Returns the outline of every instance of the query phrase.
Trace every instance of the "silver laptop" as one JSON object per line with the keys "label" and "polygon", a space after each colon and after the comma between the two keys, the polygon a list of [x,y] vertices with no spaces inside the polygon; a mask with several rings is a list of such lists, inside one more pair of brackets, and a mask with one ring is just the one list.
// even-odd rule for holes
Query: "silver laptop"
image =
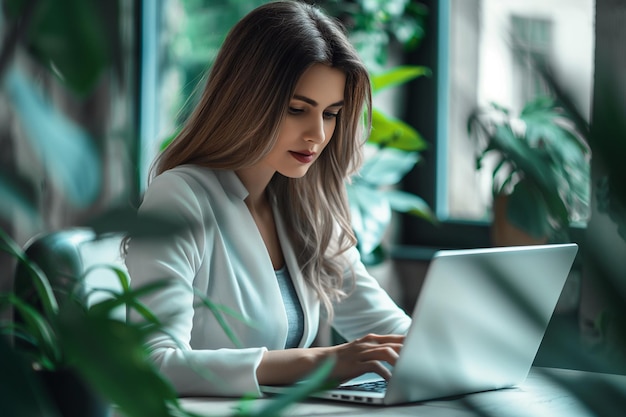
{"label": "silver laptop", "polygon": [[[571,268],[578,249],[577,244],[560,244],[460,250],[443,250],[435,254],[430,265],[412,315],[413,320],[391,378],[387,383],[375,374],[367,374],[343,384],[336,388],[316,393],[315,397],[369,404],[397,404],[510,387],[520,384],[526,379]],[[286,387],[265,387],[261,389],[267,393],[282,393]]]}

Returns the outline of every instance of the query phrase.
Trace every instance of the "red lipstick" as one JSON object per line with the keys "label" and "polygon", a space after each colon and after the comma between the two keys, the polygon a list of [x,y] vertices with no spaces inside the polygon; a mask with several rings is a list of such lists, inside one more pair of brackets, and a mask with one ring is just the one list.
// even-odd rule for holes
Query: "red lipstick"
{"label": "red lipstick", "polygon": [[297,152],[293,151],[290,151],[291,156],[295,158],[298,161],[304,164],[312,162],[314,159],[315,153],[313,153],[306,151]]}

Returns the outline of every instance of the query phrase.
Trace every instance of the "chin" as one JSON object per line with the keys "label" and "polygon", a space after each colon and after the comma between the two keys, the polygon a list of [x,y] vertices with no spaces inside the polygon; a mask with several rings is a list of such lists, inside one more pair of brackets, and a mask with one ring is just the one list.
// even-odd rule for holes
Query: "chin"
{"label": "chin", "polygon": [[301,170],[292,170],[280,172],[280,174],[288,178],[291,178],[296,179],[304,177],[307,173],[308,172],[308,168],[304,170],[300,169]]}

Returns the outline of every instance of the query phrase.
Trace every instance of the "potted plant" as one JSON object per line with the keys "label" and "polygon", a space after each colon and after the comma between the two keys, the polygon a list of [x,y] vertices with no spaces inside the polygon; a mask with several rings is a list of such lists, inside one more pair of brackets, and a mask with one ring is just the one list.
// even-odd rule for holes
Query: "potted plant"
{"label": "potted plant", "polygon": [[[171,410],[179,408],[176,393],[149,362],[143,343],[147,334],[160,328],[160,324],[138,301],[139,296],[168,284],[164,282],[153,287],[131,290],[125,271],[113,265],[97,265],[92,268],[110,268],[119,279],[121,293],[111,292],[109,297],[88,307],[87,301],[91,291],[83,291],[84,275],[68,275],[56,280],[49,279],[52,268],[34,263],[7,235],[0,231],[0,248],[18,261],[17,273],[23,281],[12,292],[0,294],[0,307],[14,309],[14,319],[0,323],[0,333],[12,342],[13,352],[26,364],[23,370],[34,382],[35,392],[17,392],[16,406],[42,398],[47,399],[50,407],[64,417],[84,415],[107,416],[113,404],[125,416],[170,415]],[[120,305],[136,309],[146,319],[145,323],[127,323],[112,314]],[[62,265],[65,273],[77,265],[58,260],[56,267]],[[125,382],[120,383],[120,374]]]}
{"label": "potted plant", "polygon": [[[366,154],[364,163],[357,174],[352,177],[347,189],[351,211],[352,226],[358,241],[358,247],[365,263],[372,264],[380,262],[384,257],[384,251],[381,244],[391,221],[393,211],[411,213],[433,222],[437,220],[426,202],[419,196],[394,188],[401,180],[418,162],[420,157],[419,152],[426,148],[426,143],[418,132],[405,122],[387,115],[376,107],[372,111],[372,131],[365,145]],[[372,76],[373,93],[376,94],[386,89],[398,86],[420,76],[430,74],[427,68],[415,66],[400,66]]]}
{"label": "potted plant", "polygon": [[527,244],[567,240],[568,228],[572,222],[586,219],[589,207],[589,164],[591,153],[570,115],[553,98],[540,96],[525,104],[518,117],[513,116],[507,108],[494,103],[486,108],[479,108],[470,115],[467,125],[468,134],[476,143],[476,167],[481,170],[492,156],[492,189],[494,201],[493,210],[494,218],[492,236],[494,245]]}
{"label": "potted plant", "polygon": [[[398,118],[390,116],[388,111],[375,103],[372,113],[372,132],[365,145],[365,160],[359,172],[350,179],[347,189],[351,212],[352,227],[357,239],[357,245],[363,261],[369,266],[381,263],[386,257],[383,241],[390,225],[393,211],[413,214],[432,222],[437,222],[434,214],[426,202],[419,196],[399,190],[397,186],[403,178],[420,160],[420,152],[426,149],[426,142],[415,129]],[[398,0],[382,2],[355,1],[347,2],[328,0],[320,3],[328,12],[342,21],[348,29],[351,41],[368,68],[371,76],[373,92],[375,96],[384,91],[404,84],[418,77],[430,74],[430,70],[422,66],[389,65],[390,62],[402,62],[401,52],[416,49],[424,35],[424,19],[429,10],[423,3]]]}

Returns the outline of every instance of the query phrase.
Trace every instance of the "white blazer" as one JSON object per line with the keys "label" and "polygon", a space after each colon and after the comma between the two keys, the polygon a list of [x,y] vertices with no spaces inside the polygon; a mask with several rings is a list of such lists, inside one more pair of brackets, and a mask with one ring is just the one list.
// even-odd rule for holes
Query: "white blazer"
{"label": "white blazer", "polygon": [[[138,287],[167,277],[182,285],[172,285],[145,298],[145,302],[154,314],[165,323],[168,335],[161,333],[151,335],[148,341],[151,357],[181,396],[224,396],[261,395],[256,377],[256,369],[265,350],[284,349],[288,331],[287,318],[276,276],[268,253],[257,227],[244,202],[248,192],[234,172],[212,170],[196,166],[188,165],[172,169],[156,177],[147,189],[139,214],[158,211],[188,224],[189,228],[166,239],[131,241],[126,260],[133,287]],[[355,288],[348,297],[336,304],[333,326],[345,339],[352,340],[368,333],[389,334],[405,334],[411,320],[390,298],[363,266],[357,250],[353,247],[345,256],[356,272]],[[279,240],[304,313],[304,335],[298,347],[309,347],[317,334],[320,315],[320,303],[314,290],[305,283],[279,214],[275,211]],[[193,296],[192,287],[219,307],[219,315],[238,339],[234,343],[223,329],[215,313]],[[348,278],[345,283],[349,286],[354,282]]]}

